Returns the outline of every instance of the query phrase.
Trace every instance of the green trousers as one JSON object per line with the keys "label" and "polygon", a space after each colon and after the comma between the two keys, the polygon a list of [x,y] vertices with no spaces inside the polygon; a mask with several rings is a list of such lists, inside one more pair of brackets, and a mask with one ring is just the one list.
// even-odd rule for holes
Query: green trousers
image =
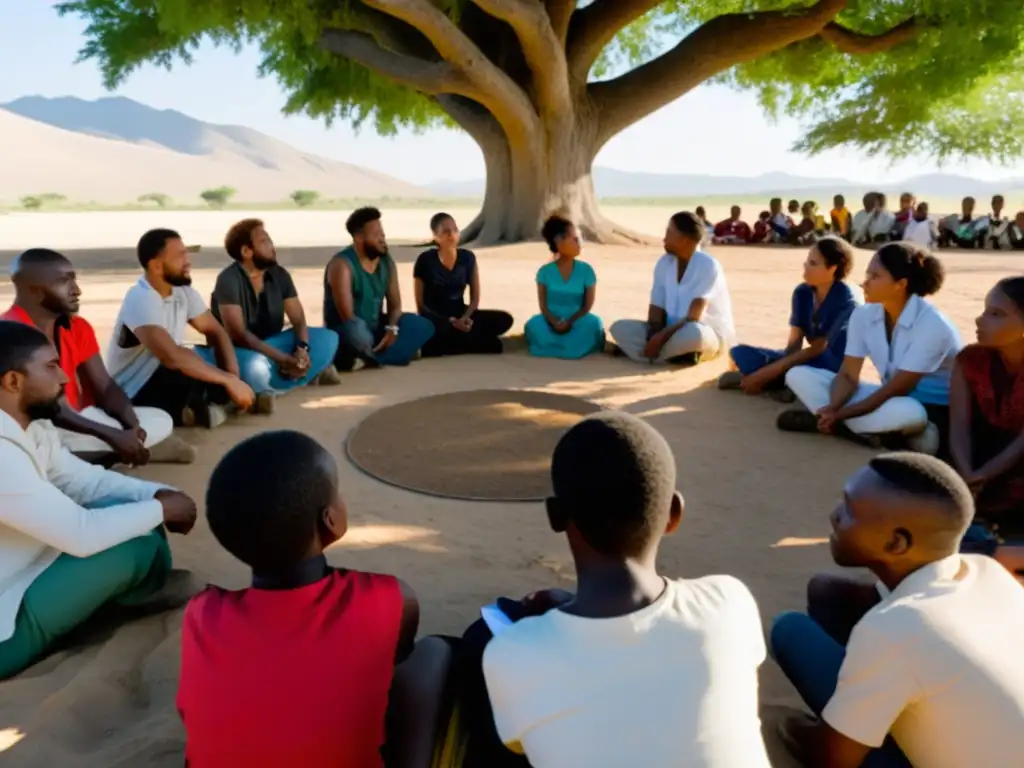
{"label": "green trousers", "polygon": [[92,556],[80,558],[63,553],[28,587],[18,612],[13,636],[0,643],[0,680],[15,675],[43,657],[57,640],[77,627],[108,602],[128,606],[148,599],[164,585],[171,570],[171,554],[164,529],[161,527],[145,535],[130,540]]}

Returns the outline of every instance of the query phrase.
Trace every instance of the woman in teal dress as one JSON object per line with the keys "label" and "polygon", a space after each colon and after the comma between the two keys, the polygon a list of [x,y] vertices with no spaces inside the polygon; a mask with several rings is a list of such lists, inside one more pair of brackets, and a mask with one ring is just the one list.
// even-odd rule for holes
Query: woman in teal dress
{"label": "woman in teal dress", "polygon": [[554,256],[553,260],[541,267],[537,274],[538,297],[541,313],[530,318],[524,327],[530,353],[535,356],[568,359],[579,359],[604,348],[605,336],[601,319],[590,312],[594,303],[596,292],[596,274],[590,265],[577,259],[581,251],[580,237],[573,223],[561,217],[553,216],[546,221],[542,229],[542,234]]}

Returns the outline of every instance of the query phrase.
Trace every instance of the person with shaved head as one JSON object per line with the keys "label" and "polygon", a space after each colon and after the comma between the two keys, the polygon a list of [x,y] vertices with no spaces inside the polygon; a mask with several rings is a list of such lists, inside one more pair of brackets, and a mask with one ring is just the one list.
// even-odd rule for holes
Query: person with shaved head
{"label": "person with shaved head", "polygon": [[[124,391],[110,376],[101,357],[95,332],[89,322],[78,315],[81,292],[74,267],[68,258],[58,252],[43,248],[34,248],[23,252],[12,262],[10,270],[16,293],[12,307],[0,317],[41,329],[58,351],[61,366],[68,378],[60,411],[54,415],[53,422],[60,429],[61,441],[74,454],[88,458],[101,458],[115,454],[118,460],[135,465],[145,464],[151,459],[189,464],[196,456],[193,447],[172,436],[173,424],[169,414],[155,408],[134,408]],[[154,456],[149,450],[159,445]]]}
{"label": "person with shaved head", "polygon": [[817,724],[794,731],[792,741],[805,765],[853,768],[860,766],[914,766],[918,768],[1007,767],[1024,763],[1024,662],[1018,648],[1024,632],[1024,589],[1004,566],[986,556],[960,553],[961,542],[975,514],[970,488],[948,464],[927,455],[905,452],[877,456],[851,477],[831,518],[830,550],[837,566],[868,568],[878,583],[865,585],[839,577],[815,577],[808,590],[808,615],[790,612],[777,618],[770,633],[774,658],[810,708],[822,718]]}

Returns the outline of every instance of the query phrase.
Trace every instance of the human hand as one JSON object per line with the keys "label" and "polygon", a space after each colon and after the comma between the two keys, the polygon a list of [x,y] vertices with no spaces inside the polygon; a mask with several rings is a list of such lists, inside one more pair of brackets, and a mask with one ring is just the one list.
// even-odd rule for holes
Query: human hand
{"label": "human hand", "polygon": [[654,360],[658,358],[670,337],[667,329],[663,329],[651,336],[646,345],[644,351],[644,356],[650,360]]}
{"label": "human hand", "polygon": [[472,328],[472,318],[456,318],[451,321],[452,326],[457,330],[461,332],[469,332]]}
{"label": "human hand", "polygon": [[741,380],[740,387],[747,395],[756,395],[762,393],[764,389],[772,379],[771,375],[766,375],[766,369],[761,369],[749,375],[743,376]]}
{"label": "human hand", "polygon": [[524,597],[520,602],[530,616],[538,616],[573,601],[575,595],[565,590],[557,588],[536,591]]}
{"label": "human hand", "polygon": [[838,421],[837,417],[838,409],[831,406],[827,406],[817,411],[818,421],[818,430],[823,434],[832,434]]}
{"label": "human hand", "polygon": [[197,518],[197,509],[195,501],[185,494],[179,491],[167,489],[162,489],[155,494],[154,498],[160,502],[163,508],[164,525],[171,533],[186,534],[193,528]]}
{"label": "human hand", "polygon": [[241,410],[246,411],[251,408],[255,399],[255,395],[252,389],[240,379],[236,377],[232,377],[224,386],[230,398]]}
{"label": "human hand", "polygon": [[988,479],[978,472],[972,472],[964,477],[964,479],[974,497],[977,498],[983,490],[988,480]]}
{"label": "human hand", "polygon": [[560,319],[551,324],[553,331],[559,335],[567,333],[570,329],[571,325],[568,321]]}
{"label": "human hand", "polygon": [[388,330],[377,345],[373,348],[372,353],[377,354],[384,351],[393,345],[397,339],[397,335],[393,330]]}
{"label": "human hand", "polygon": [[293,358],[296,360],[298,369],[305,373],[311,367],[311,360],[308,349],[303,347],[297,347],[293,353]]}
{"label": "human hand", "polygon": [[150,456],[149,450],[145,447],[145,432],[140,427],[135,429],[127,429],[113,433],[107,441],[117,454],[121,461],[131,466],[141,466],[148,463]]}

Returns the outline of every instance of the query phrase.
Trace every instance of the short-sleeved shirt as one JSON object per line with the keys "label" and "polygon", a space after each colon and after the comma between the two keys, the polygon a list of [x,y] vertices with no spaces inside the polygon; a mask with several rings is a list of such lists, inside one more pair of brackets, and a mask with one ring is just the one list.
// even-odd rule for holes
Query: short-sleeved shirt
{"label": "short-sleeved shirt", "polygon": [[[99,346],[94,329],[85,319],[77,315],[67,315],[57,318],[54,328],[54,344],[59,353],[60,365],[68,379],[65,389],[65,398],[68,405],[76,411],[92,404],[90,392],[82,387],[78,372],[80,366],[100,353]],[[5,320],[20,322],[34,327],[34,323],[26,312],[15,304],[0,317]]]}
{"label": "short-sleeved shirt", "polygon": [[239,766],[337,766],[341,768],[381,768],[385,730],[385,717],[401,628],[403,601],[399,583],[394,577],[353,571],[332,571],[323,579],[292,589],[244,589],[236,592],[210,586],[187,605],[182,627],[181,666],[177,703],[187,734],[186,761],[191,768]]}
{"label": "short-sleeved shirt", "polygon": [[423,282],[423,302],[426,309],[444,318],[460,317],[466,309],[465,293],[471,282],[476,266],[476,257],[472,251],[459,248],[453,268],[449,269],[442,263],[437,249],[432,249],[422,252],[415,262],[413,274],[415,279]]}
{"label": "short-sleeved shirt", "polygon": [[245,328],[262,341],[283,331],[286,316],[283,302],[298,296],[294,283],[288,271],[279,265],[274,265],[263,272],[263,291],[257,296],[249,276],[240,262],[235,262],[219,273],[211,299],[211,311],[221,323],[220,306],[240,306]]}
{"label": "short-sleeved shirt", "polygon": [[556,261],[549,261],[537,271],[536,282],[545,287],[547,308],[552,314],[561,319],[567,319],[582,309],[585,299],[586,291],[597,284],[597,276],[591,265],[576,258],[568,279],[563,278]]}
{"label": "short-sleeved shirt", "polygon": [[845,353],[847,329],[850,316],[858,304],[849,285],[842,281],[836,281],[832,285],[820,305],[815,307],[815,290],[804,282],[797,286],[792,295],[790,326],[800,329],[806,340],[826,339],[828,352],[841,359]]}
{"label": "short-sleeved shirt", "polygon": [[887,337],[884,308],[879,304],[866,304],[855,309],[850,318],[847,335],[846,356],[857,358],[870,358],[885,384],[899,371],[924,374],[910,396],[927,405],[948,405],[950,375],[957,355],[962,347],[958,331],[948,319],[931,304],[917,295],[912,295],[908,301],[893,330],[891,344]]}
{"label": "short-sleeved shirt", "polygon": [[158,359],[140,342],[135,332],[138,328],[148,326],[163,327],[178,346],[184,342],[187,324],[207,311],[206,303],[192,286],[175,286],[165,299],[142,276],[127,292],[114,325],[107,353],[107,365],[113,379],[131,399],[136,395],[160,366]]}
{"label": "short-sleeved shirt", "polygon": [[[348,246],[333,257],[347,260],[351,273],[351,290],[353,298],[353,309],[355,317],[363,320],[373,332],[379,327],[391,274],[396,268],[390,255],[381,256],[376,270],[372,273],[365,271],[354,247]],[[330,262],[324,273],[324,291],[323,310],[324,322],[327,327],[336,327],[342,323],[342,319],[336,306],[328,277]]]}
{"label": "short-sleeved shirt", "polygon": [[768,768],[769,762],[762,739],[758,708],[758,669],[766,657],[759,612],[753,596],[741,582],[729,576],[710,576],[700,579],[667,581],[665,592],[652,605],[628,615],[606,619],[581,618],[555,609],[542,616],[523,619],[498,633],[485,647],[483,669],[498,735],[506,745],[525,754],[533,768],[597,767],[606,768],[680,768]]}
{"label": "short-sleeved shirt", "polygon": [[695,251],[680,281],[677,277],[679,260],[673,254],[664,254],[656,265],[650,303],[666,312],[668,325],[672,325],[686,319],[693,300],[704,299],[707,305],[700,322],[710,327],[728,346],[736,339],[731,300],[724,272],[718,261],[708,254],[701,251]]}
{"label": "short-sleeved shirt", "polygon": [[1024,630],[1024,589],[1000,563],[981,555],[956,555],[930,564],[910,575],[891,593],[881,587],[884,598],[859,621],[851,634],[835,692],[821,715],[832,728],[860,744],[877,748],[890,732],[912,765],[924,768],[1011,768],[1021,765],[1024,752],[1024,658],[1019,649]]}

